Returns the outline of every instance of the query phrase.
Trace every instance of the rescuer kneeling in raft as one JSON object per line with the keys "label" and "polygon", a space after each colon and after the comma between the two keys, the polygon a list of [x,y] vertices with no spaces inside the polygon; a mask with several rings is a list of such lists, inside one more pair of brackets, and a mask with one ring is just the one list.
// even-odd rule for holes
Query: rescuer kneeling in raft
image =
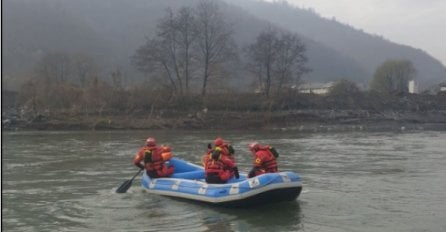
{"label": "rescuer kneeling in raft", "polygon": [[147,138],[145,146],[140,149],[135,156],[133,160],[134,165],[142,169],[146,170],[148,176],[152,178],[167,177],[171,176],[174,172],[174,166],[169,166],[166,162],[171,159],[172,155],[170,147],[166,146],[157,146],[156,141],[153,137]]}

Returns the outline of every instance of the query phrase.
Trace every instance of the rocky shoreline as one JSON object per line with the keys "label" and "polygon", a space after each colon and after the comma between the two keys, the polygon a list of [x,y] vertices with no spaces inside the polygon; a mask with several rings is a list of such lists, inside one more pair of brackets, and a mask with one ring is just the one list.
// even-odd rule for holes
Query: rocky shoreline
{"label": "rocky shoreline", "polygon": [[36,115],[20,115],[12,112],[2,113],[2,130],[9,131],[36,130],[137,130],[154,129],[169,130],[173,129],[220,130],[230,130],[239,129],[243,130],[258,129],[289,130],[294,130],[307,132],[328,131],[375,130],[446,130],[446,111],[415,111],[411,112],[395,111],[389,111],[381,112],[365,110],[294,110],[290,111],[266,112],[251,112],[212,111],[186,112],[171,112],[161,111],[156,113],[120,114],[80,114],[65,112],[40,114]]}

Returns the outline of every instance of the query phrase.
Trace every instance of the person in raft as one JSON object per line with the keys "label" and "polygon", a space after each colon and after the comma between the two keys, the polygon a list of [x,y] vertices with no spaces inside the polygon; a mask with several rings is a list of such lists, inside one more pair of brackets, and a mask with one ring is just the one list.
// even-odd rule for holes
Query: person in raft
{"label": "person in raft", "polygon": [[[205,166],[204,161],[205,158],[209,157],[212,152],[217,149],[219,149],[220,154],[225,157],[231,160],[234,164],[235,167],[237,165],[236,164],[234,156],[235,151],[233,147],[228,143],[230,142],[224,141],[222,137],[217,137],[214,141],[214,148],[212,148],[212,146],[209,142],[207,152],[202,158],[202,162],[204,167]],[[224,167],[228,169],[230,174],[231,174],[229,178],[232,178],[235,174],[234,169],[228,168],[230,167]]]}
{"label": "person in raft", "polygon": [[278,153],[273,147],[269,146],[261,146],[258,142],[254,142],[249,145],[249,149],[253,155],[253,167],[249,173],[248,172],[248,177],[250,178],[256,176],[266,173],[271,173],[278,172],[278,167],[276,159],[279,155]]}
{"label": "person in raft", "polygon": [[155,138],[150,137],[146,139],[146,144],[138,151],[133,160],[134,165],[142,169],[144,168],[146,171],[148,176],[152,178],[167,177],[171,176],[174,172],[174,166],[169,166],[165,163],[172,157],[171,148],[167,146],[157,146]]}
{"label": "person in raft", "polygon": [[[221,137],[217,137],[214,141],[215,148],[219,148],[221,149],[221,153],[224,157],[225,156],[230,159],[235,163],[235,160],[234,155],[235,151],[233,147],[226,141],[224,141]],[[212,148],[208,143],[208,149],[211,149],[212,151]]]}
{"label": "person in raft", "polygon": [[238,180],[239,174],[238,169],[234,162],[230,158],[225,155],[223,155],[223,151],[220,147],[216,147],[216,148],[207,153],[203,158],[203,165],[205,169],[205,179],[207,183],[211,183],[218,184],[225,183],[231,178],[235,175]]}

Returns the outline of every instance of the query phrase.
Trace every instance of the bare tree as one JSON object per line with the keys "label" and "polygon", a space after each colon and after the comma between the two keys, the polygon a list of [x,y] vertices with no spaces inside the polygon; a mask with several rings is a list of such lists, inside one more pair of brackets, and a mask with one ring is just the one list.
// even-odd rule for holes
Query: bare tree
{"label": "bare tree", "polygon": [[209,78],[213,73],[214,69],[218,69],[218,67],[236,55],[235,50],[235,44],[232,37],[233,32],[230,25],[224,21],[224,18],[216,3],[210,0],[199,0],[196,10],[196,21],[195,28],[197,36],[197,47],[199,54],[199,58],[202,63],[203,73],[203,79],[201,92],[202,96],[206,95],[206,91]]}
{"label": "bare tree", "polygon": [[157,35],[153,38],[147,38],[146,43],[138,49],[132,59],[132,63],[141,71],[147,73],[159,73],[168,80],[168,84],[173,92],[181,95],[189,90],[190,74],[190,67],[192,58],[190,49],[195,37],[192,31],[194,17],[190,8],[182,7],[176,15],[169,7],[166,11],[166,14],[159,22],[157,26]]}
{"label": "bare tree", "polygon": [[136,53],[132,56],[131,61],[133,65],[137,67],[137,69],[144,73],[149,74],[155,74],[155,77],[159,75],[164,78],[160,79],[160,83],[165,83],[164,79],[167,79],[167,84],[173,92],[177,92],[177,85],[174,79],[174,75],[171,66],[169,57],[165,51],[168,49],[162,41],[155,39],[148,39],[144,45],[137,49]]}
{"label": "bare tree", "polygon": [[79,83],[81,88],[82,88],[86,87],[87,81],[91,81],[93,77],[97,75],[98,71],[98,68],[96,63],[94,59],[91,57],[87,55],[83,54],[77,54],[72,57],[72,69],[74,73],[73,74]]}
{"label": "bare tree", "polygon": [[114,89],[119,90],[123,89],[124,76],[122,74],[119,68],[116,68],[115,70],[110,73],[111,80],[112,86]]}
{"label": "bare tree", "polygon": [[276,31],[270,27],[269,27],[258,35],[254,44],[248,45],[246,51],[249,61],[249,66],[251,67],[251,71],[255,72],[258,77],[258,80],[261,88],[264,89],[266,96],[269,97],[270,90],[273,70],[273,66],[277,55],[276,54],[275,46],[277,38],[276,37]]}
{"label": "bare tree", "polygon": [[35,69],[36,78],[45,81],[46,84],[55,83],[60,83],[72,78],[70,77],[72,76],[71,63],[71,58],[68,54],[60,53],[50,53],[45,56],[36,64]]}
{"label": "bare tree", "polygon": [[175,19],[178,36],[178,40],[177,41],[179,45],[180,49],[179,53],[180,57],[180,66],[182,67],[185,87],[186,93],[189,93],[190,89],[191,73],[191,66],[193,58],[192,51],[192,45],[196,38],[196,34],[194,33],[193,26],[195,22],[195,18],[193,14],[192,9],[187,7],[184,7],[179,10],[178,14]]}
{"label": "bare tree", "polygon": [[219,10],[218,5],[212,1],[206,0],[200,0],[194,11],[190,8],[186,7],[181,8],[178,12],[174,12],[170,9],[166,9],[166,14],[160,21],[157,26],[157,35],[153,38],[147,38],[146,43],[137,49],[136,53],[132,58],[132,62],[139,70],[148,74],[153,73],[157,74],[166,80],[168,84],[174,92],[180,95],[190,92],[191,87],[192,73],[196,70],[201,69],[203,73],[201,93],[205,96],[208,83],[209,77],[213,75],[218,76],[219,72],[222,68],[224,63],[237,56],[236,51],[235,44],[232,38],[233,33],[230,25],[225,22],[222,14]]}
{"label": "bare tree", "polygon": [[270,26],[257,36],[255,43],[248,45],[245,51],[248,58],[248,64],[252,72],[254,72],[258,77],[259,83],[265,94],[268,98],[270,95],[272,86],[276,85],[278,94],[285,86],[298,83],[304,73],[308,73],[309,69],[305,65],[307,61],[305,54],[305,46],[296,35],[291,34],[287,32],[282,32],[280,37],[276,34],[279,34],[277,30]]}
{"label": "bare tree", "polygon": [[284,86],[293,84],[296,85],[300,82],[302,75],[308,72],[309,70],[305,65],[308,59],[305,55],[305,46],[296,35],[290,33],[284,32],[281,37],[277,42],[275,47],[277,52],[277,61],[275,64],[274,73],[277,80],[277,92],[280,92]]}
{"label": "bare tree", "polygon": [[59,84],[63,83],[68,82],[79,84],[81,87],[85,87],[87,81],[97,74],[97,66],[95,60],[91,57],[87,55],[83,54],[77,54],[75,55],[63,53],[49,53],[40,60],[36,65],[34,70],[37,80],[44,81],[47,85],[54,84]]}
{"label": "bare tree", "polygon": [[38,108],[38,104],[34,104],[39,102],[47,108],[62,108],[67,105],[65,103],[64,105],[65,93],[61,92],[62,87],[70,81],[73,77],[71,56],[64,53],[49,53],[42,58],[34,67],[34,77],[29,86],[35,86],[36,90],[33,96],[33,101],[34,108]]}
{"label": "bare tree", "polygon": [[182,94],[183,86],[183,81],[180,74],[178,56],[179,46],[177,36],[178,38],[177,28],[177,24],[175,21],[174,14],[170,8],[168,7],[166,16],[163,18],[161,20],[157,27],[158,27],[158,37],[162,45],[166,57],[165,61],[167,70],[170,68],[171,78],[175,78],[174,83],[175,81],[175,89],[179,91],[180,94]]}
{"label": "bare tree", "polygon": [[24,107],[25,109],[29,109],[29,110],[32,114],[33,115],[37,113],[40,107],[38,94],[39,90],[38,85],[35,80],[31,79],[30,79],[22,85],[20,90],[19,93],[19,100]]}
{"label": "bare tree", "polygon": [[102,81],[97,77],[93,77],[91,82],[89,84],[85,91],[83,97],[84,95],[85,108],[87,113],[91,110],[97,113],[102,114],[107,107],[111,99],[112,89],[109,84],[105,83],[107,82]]}

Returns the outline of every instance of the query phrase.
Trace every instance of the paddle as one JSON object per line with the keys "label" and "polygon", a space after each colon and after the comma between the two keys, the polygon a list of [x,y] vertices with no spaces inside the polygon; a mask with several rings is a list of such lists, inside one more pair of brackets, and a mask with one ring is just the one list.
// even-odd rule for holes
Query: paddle
{"label": "paddle", "polygon": [[139,170],[131,179],[124,182],[116,191],[116,193],[126,193],[127,190],[131,187],[132,183],[132,182],[136,176],[138,176],[143,169],[139,169]]}

